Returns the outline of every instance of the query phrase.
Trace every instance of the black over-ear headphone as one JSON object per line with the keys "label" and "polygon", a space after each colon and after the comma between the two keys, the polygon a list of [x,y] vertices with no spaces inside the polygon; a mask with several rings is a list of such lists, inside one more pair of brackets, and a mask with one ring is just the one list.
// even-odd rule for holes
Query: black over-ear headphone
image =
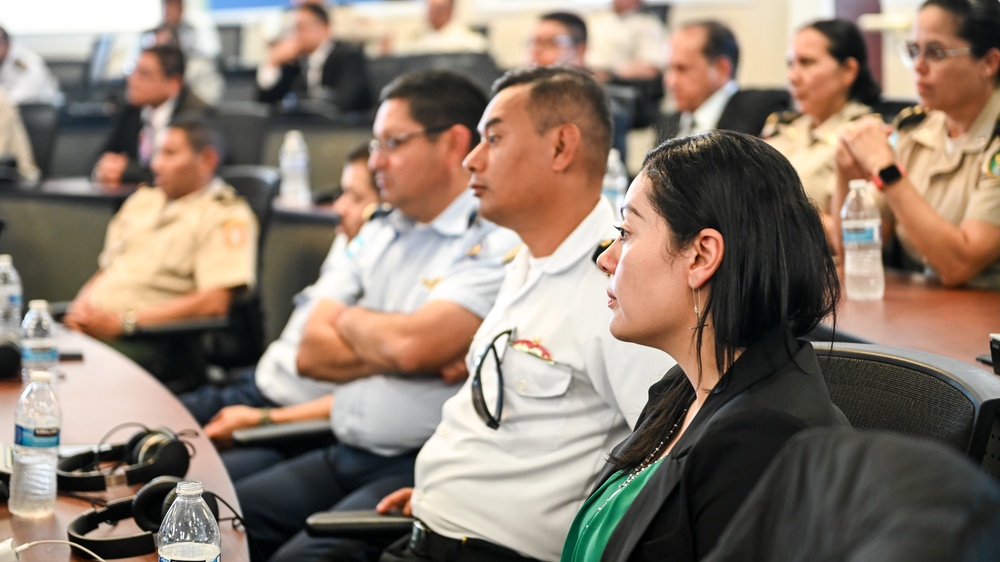
{"label": "black over-ear headphone", "polygon": [[[100,557],[110,559],[137,557],[152,553],[156,550],[154,535],[158,530],[169,508],[176,497],[176,486],[182,479],[170,476],[162,476],[154,479],[139,490],[134,497],[117,500],[108,503],[106,507],[98,509],[91,509],[78,516],[68,527],[68,537],[70,541],[91,550]],[[97,529],[102,523],[115,524],[119,521],[132,518],[143,532],[121,537],[99,538],[86,537],[88,533]],[[215,495],[206,491],[202,496],[215,518],[219,519],[218,501]]]}
{"label": "black over-ear headphone", "polygon": [[[190,462],[190,454],[186,445],[175,433],[165,428],[143,430],[136,434],[127,443],[113,445],[109,450],[99,452],[87,451],[59,460],[57,467],[57,488],[63,492],[84,492],[103,491],[113,486],[146,483],[159,476],[183,477],[187,472]],[[123,471],[104,471],[97,469],[101,462],[119,462],[127,465]]]}

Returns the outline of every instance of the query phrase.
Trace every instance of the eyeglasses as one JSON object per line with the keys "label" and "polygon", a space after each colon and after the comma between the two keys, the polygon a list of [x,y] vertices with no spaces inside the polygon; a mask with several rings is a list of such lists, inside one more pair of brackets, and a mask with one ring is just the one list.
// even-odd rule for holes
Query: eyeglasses
{"label": "eyeglasses", "polygon": [[900,54],[907,65],[911,67],[917,58],[922,55],[925,61],[929,63],[936,63],[946,59],[959,56],[970,55],[972,51],[970,47],[966,47],[947,49],[936,43],[931,43],[922,47],[918,44],[912,41],[908,41],[900,47]]}
{"label": "eyeglasses", "polygon": [[[501,338],[507,338],[500,349],[506,349],[508,343],[513,337],[513,328],[497,334],[483,350],[477,358],[474,367],[474,374],[471,387],[473,404],[475,411],[488,427],[495,430],[499,428],[503,405],[503,378],[501,366],[503,354],[497,350],[497,345]],[[497,377],[497,394],[494,413],[491,413],[487,405],[482,383],[482,368],[490,355],[492,355]]]}
{"label": "eyeglasses", "polygon": [[527,47],[532,48],[536,47],[543,48],[569,48],[575,45],[575,41],[568,35],[558,35],[551,37],[539,37],[529,38],[527,41]]}
{"label": "eyeglasses", "polygon": [[369,151],[372,153],[380,151],[385,152],[392,152],[408,141],[419,136],[428,136],[442,132],[453,126],[451,125],[444,125],[400,134],[381,140],[376,138],[369,141]]}

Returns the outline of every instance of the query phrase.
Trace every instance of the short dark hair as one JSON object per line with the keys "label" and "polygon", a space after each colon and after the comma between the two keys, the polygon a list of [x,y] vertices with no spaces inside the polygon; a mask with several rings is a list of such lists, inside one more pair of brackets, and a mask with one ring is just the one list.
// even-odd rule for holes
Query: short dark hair
{"label": "short dark hair", "polygon": [[[726,373],[738,354],[766,334],[788,332],[797,337],[808,333],[826,317],[834,314],[841,292],[835,264],[828,250],[824,228],[818,212],[805,193],[798,175],[786,158],[762,140],[739,132],[716,130],[707,133],[668,140],[647,154],[641,174],[647,176],[651,187],[648,198],[655,212],[668,224],[670,253],[684,250],[705,227],[722,233],[725,244],[723,259],[708,284],[711,288],[696,321],[696,349],[700,359],[706,318],[711,315],[718,373]],[[694,388],[683,374],[674,380],[649,411],[655,412],[631,446],[609,460],[618,468],[626,469],[639,465],[662,439],[694,397]]]}
{"label": "short dark hair", "polygon": [[345,164],[358,163],[363,163],[369,171],[370,184],[375,191],[378,191],[375,178],[375,171],[367,166],[367,163],[371,155],[369,142],[365,141],[353,147],[347,154],[345,160]]}
{"label": "short dark hair", "polygon": [[869,105],[877,104],[881,98],[881,87],[874,77],[869,66],[867,49],[862,34],[856,25],[849,21],[841,19],[818,20],[805,26],[801,29],[812,29],[823,35],[828,40],[828,53],[842,65],[847,59],[853,58],[858,64],[858,73],[848,92],[848,98]]}
{"label": "short dark hair", "polygon": [[575,13],[563,11],[557,11],[544,14],[538,19],[541,21],[552,21],[563,25],[567,30],[571,39],[575,45],[586,45],[588,40],[587,26],[583,19]]}
{"label": "short dark hair", "polygon": [[483,91],[466,76],[448,70],[425,70],[406,74],[397,78],[384,87],[380,95],[380,104],[392,99],[402,99],[408,101],[410,117],[422,125],[426,129],[441,129],[457,124],[466,127],[471,133],[469,151],[479,142],[477,127],[488,101]]}
{"label": "short dark hair", "polygon": [[731,29],[720,21],[714,20],[702,20],[684,24],[682,28],[703,28],[706,32],[706,39],[701,53],[711,62],[723,56],[731,62],[731,77],[735,77],[738,71],[740,56],[740,48],[737,40]]}
{"label": "short dark hair", "polygon": [[[991,49],[1000,49],[1000,3],[995,0],[926,0],[919,9],[934,6],[949,12],[957,19],[956,35],[970,44],[972,55],[977,58],[982,58]],[[1000,85],[1000,72],[995,77],[995,83]]]}
{"label": "short dark hair", "polygon": [[177,46],[171,45],[156,45],[143,49],[142,53],[147,53],[153,55],[158,61],[166,77],[171,78],[176,77],[183,78],[185,73],[186,66],[184,54]]}
{"label": "short dark hair", "polygon": [[329,12],[322,6],[310,3],[303,3],[290,9],[293,11],[305,11],[311,14],[324,25],[329,26],[331,22]]}
{"label": "short dark hair", "polygon": [[577,125],[581,132],[583,149],[588,152],[589,170],[596,175],[603,175],[607,164],[607,156],[611,146],[612,124],[609,101],[605,91],[588,71],[566,66],[536,67],[538,66],[509,70],[494,83],[492,90],[494,96],[505,89],[513,86],[526,85],[530,88],[528,111],[539,135],[553,127],[569,123]]}
{"label": "short dark hair", "polygon": [[201,116],[196,114],[183,113],[170,122],[168,127],[181,130],[193,151],[199,153],[206,149],[212,148],[218,155],[220,164],[224,159],[225,155],[224,141],[218,131],[213,127]]}

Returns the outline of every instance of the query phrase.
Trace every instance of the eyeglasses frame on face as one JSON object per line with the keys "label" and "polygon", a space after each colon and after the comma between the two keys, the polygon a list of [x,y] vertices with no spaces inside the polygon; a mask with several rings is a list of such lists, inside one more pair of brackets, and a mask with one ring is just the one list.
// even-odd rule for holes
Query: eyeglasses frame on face
{"label": "eyeglasses frame on face", "polygon": [[536,46],[547,48],[551,47],[563,49],[574,47],[576,43],[570,34],[561,34],[549,38],[541,39],[532,37],[527,40],[526,45],[529,48],[533,48]]}
{"label": "eyeglasses frame on face", "polygon": [[926,62],[933,64],[943,61],[949,58],[968,55],[972,55],[972,51],[971,47],[963,47],[948,49],[938,46],[932,48],[922,47],[913,41],[907,41],[900,45],[900,53],[907,65],[911,67],[915,64],[917,57],[922,56]]}
{"label": "eyeglasses frame on face", "polygon": [[[499,428],[503,405],[503,377],[501,365],[503,359],[500,352],[496,349],[497,343],[502,337],[507,336],[504,349],[514,336],[514,329],[508,329],[497,334],[493,337],[488,345],[483,348],[476,360],[474,366],[474,373],[471,388],[473,405],[476,412],[489,428],[495,430]],[[492,352],[497,376],[497,393],[495,415],[489,411],[482,385],[482,369],[490,352]]]}
{"label": "eyeglasses frame on face", "polygon": [[454,125],[449,124],[421,129],[403,133],[386,138],[384,141],[374,138],[369,142],[369,149],[370,153],[380,152],[385,153],[393,152],[406,142],[420,136],[431,136],[443,132]]}

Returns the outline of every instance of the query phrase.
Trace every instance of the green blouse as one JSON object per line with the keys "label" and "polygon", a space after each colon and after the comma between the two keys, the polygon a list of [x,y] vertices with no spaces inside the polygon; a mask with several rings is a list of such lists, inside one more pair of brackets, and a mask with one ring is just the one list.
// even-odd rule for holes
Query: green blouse
{"label": "green blouse", "polygon": [[561,562],[591,562],[599,559],[617,525],[657,468],[661,463],[662,457],[627,481],[632,472],[619,471],[605,481],[599,489],[587,499],[572,523],[562,553]]}

